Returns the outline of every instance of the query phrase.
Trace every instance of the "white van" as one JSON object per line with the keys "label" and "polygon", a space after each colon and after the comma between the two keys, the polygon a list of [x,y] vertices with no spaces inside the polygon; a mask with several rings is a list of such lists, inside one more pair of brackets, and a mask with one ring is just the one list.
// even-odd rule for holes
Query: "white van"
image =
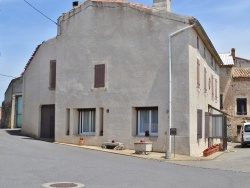
{"label": "white van", "polygon": [[241,146],[243,147],[247,145],[248,144],[250,144],[250,122],[246,122],[248,123],[244,123],[241,128],[241,133],[240,131],[241,135]]}

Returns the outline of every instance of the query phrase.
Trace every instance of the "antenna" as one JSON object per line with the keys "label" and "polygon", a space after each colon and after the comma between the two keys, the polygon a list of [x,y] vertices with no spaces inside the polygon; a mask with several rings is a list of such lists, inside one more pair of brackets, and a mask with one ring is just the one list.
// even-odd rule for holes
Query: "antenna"
{"label": "antenna", "polygon": [[[60,25],[59,25],[54,21],[43,13],[32,5],[28,2],[25,0],[23,1],[25,2],[34,9],[48,19],[58,26],[60,27]],[[4,1],[5,0],[3,0],[3,1]]]}

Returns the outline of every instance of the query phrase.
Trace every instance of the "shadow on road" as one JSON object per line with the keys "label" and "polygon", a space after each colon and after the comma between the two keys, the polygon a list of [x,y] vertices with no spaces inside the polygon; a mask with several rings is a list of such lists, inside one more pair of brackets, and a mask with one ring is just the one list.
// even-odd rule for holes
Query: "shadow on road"
{"label": "shadow on road", "polygon": [[24,136],[21,132],[21,129],[5,129],[6,133],[10,134],[8,135],[16,136],[20,136],[24,137],[22,139],[38,140],[41,141],[52,143],[54,142],[54,139],[48,138],[42,138],[38,139],[25,135]]}
{"label": "shadow on road", "polygon": [[[234,148],[243,148],[242,147],[240,143],[239,144],[234,146]],[[250,148],[250,145],[247,145],[243,147],[244,148]]]}
{"label": "shadow on road", "polygon": [[21,129],[10,129],[8,130],[4,130],[9,134],[15,136],[22,136],[21,133]]}

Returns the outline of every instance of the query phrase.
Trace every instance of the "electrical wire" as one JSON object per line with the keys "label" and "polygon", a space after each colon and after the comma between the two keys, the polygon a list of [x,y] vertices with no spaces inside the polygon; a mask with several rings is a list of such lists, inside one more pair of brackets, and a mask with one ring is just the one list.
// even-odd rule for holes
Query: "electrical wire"
{"label": "electrical wire", "polygon": [[25,2],[34,9],[48,19],[58,26],[61,26],[59,25],[54,21],[43,13],[32,5],[28,2],[25,0],[23,1]]}
{"label": "electrical wire", "polygon": [[0,76],[8,77],[15,78],[17,77],[6,75],[0,73]]}

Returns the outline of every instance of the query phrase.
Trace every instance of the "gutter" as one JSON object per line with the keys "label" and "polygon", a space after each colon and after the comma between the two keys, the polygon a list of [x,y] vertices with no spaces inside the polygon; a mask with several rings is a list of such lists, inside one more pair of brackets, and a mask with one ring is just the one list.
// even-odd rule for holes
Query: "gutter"
{"label": "gutter", "polygon": [[196,24],[196,22],[191,25],[185,27],[173,33],[168,36],[169,40],[169,73],[169,125],[167,135],[168,133],[168,148],[166,152],[165,158],[168,159],[172,158],[171,157],[171,139],[170,130],[172,127],[172,37],[173,37],[178,34],[186,30],[195,26]]}

